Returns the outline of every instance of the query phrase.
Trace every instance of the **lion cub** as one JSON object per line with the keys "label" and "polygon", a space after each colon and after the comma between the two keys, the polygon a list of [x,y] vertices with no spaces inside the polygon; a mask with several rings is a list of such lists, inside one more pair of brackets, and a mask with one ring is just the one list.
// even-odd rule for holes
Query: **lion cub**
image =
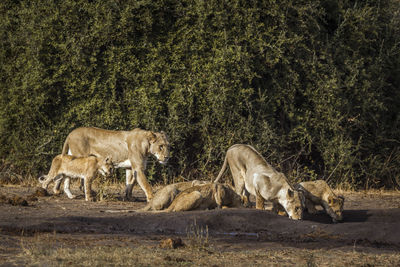
{"label": "lion cub", "polygon": [[242,207],[242,202],[241,197],[234,191],[232,187],[224,184],[209,183],[207,184],[194,186],[187,189],[178,194],[174,200],[168,208],[163,211],[167,212],[171,212],[195,210],[199,210],[212,209],[218,207],[218,208],[235,207]]}
{"label": "lion cub", "polygon": [[[111,174],[113,167],[111,160],[108,157],[104,159],[97,158],[96,156],[91,155],[87,157],[75,157],[68,155],[57,155],[53,160],[48,174],[40,177],[38,181],[42,184],[42,188],[47,189],[49,182],[56,181],[64,179],[64,175],[73,178],[80,178],[84,180],[85,201],[93,200],[91,193],[91,185],[93,180],[98,172],[105,176]],[[70,199],[76,197],[69,191],[69,179],[66,179],[64,185],[64,191]],[[59,193],[56,182],[53,190],[55,194]]]}
{"label": "lion cub", "polygon": [[332,218],[333,222],[342,221],[343,217],[342,213],[344,204],[344,196],[336,196],[332,190],[327,183],[323,180],[315,180],[317,181],[302,182],[296,185],[296,189],[303,192],[305,197],[305,209],[311,214],[315,214],[317,211],[316,206],[320,205],[324,208],[325,212]]}

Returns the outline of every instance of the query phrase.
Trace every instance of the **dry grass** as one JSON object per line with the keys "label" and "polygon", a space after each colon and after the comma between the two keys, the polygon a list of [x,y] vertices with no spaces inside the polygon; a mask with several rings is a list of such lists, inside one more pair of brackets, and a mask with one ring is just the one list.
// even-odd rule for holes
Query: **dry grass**
{"label": "dry grass", "polygon": [[[323,249],[312,250],[287,247],[279,248],[270,248],[266,246],[262,248],[236,251],[237,249],[225,246],[221,248],[214,244],[213,240],[207,237],[207,248],[195,250],[189,245],[175,249],[162,249],[155,245],[121,241],[116,237],[114,241],[108,237],[106,241],[111,242],[108,244],[98,245],[94,239],[84,242],[80,240],[74,242],[73,237],[63,237],[52,234],[46,234],[29,238],[21,237],[20,248],[14,257],[0,258],[0,265],[51,266],[170,266],[400,266],[400,254],[387,252],[378,254],[353,251],[342,251],[338,249],[327,250]],[[193,241],[189,238],[184,240],[184,244],[189,244]]]}
{"label": "dry grass", "polygon": [[195,219],[194,222],[188,226],[186,230],[187,238],[190,247],[198,250],[205,249],[209,247],[209,236],[208,227],[207,225],[204,229],[202,226],[197,225],[197,223]]}

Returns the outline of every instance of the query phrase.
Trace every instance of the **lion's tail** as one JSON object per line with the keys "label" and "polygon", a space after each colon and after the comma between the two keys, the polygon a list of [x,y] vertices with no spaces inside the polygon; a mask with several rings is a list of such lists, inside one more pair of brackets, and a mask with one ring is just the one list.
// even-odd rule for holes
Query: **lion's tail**
{"label": "lion's tail", "polygon": [[225,156],[224,162],[220,171],[217,177],[214,182],[215,183],[217,183],[222,176],[225,171],[227,167],[228,162],[227,161],[227,156]]}
{"label": "lion's tail", "polygon": [[149,202],[146,206],[138,210],[136,210],[140,212],[145,211],[150,211],[151,209],[151,205]]}
{"label": "lion's tail", "polygon": [[50,182],[48,178],[50,177],[47,175],[43,175],[39,177],[38,180],[41,185],[42,188],[47,189],[48,186]]}
{"label": "lion's tail", "polygon": [[147,206],[144,207],[144,208],[133,211],[136,212],[144,212],[159,213],[163,213],[170,212],[170,210],[152,210],[151,208],[147,208]]}
{"label": "lion's tail", "polygon": [[68,154],[69,146],[69,137],[67,137],[65,141],[63,147],[61,155],[62,153],[62,155],[66,155]]}

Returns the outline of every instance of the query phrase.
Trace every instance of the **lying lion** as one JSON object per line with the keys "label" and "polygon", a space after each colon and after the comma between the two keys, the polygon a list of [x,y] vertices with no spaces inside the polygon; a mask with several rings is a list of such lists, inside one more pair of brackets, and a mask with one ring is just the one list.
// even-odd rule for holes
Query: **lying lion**
{"label": "lying lion", "polygon": [[[57,155],[53,160],[48,174],[40,177],[38,181],[42,184],[42,188],[47,189],[49,182],[55,181],[54,189],[53,190],[55,194],[59,194],[60,192],[57,186],[58,182],[59,182],[66,177],[76,178],[80,178],[84,180],[85,201],[93,200],[91,193],[91,185],[93,180],[98,172],[104,175],[109,175],[112,171],[113,167],[112,163],[108,157],[104,159],[97,158],[97,157],[92,155],[87,157],[75,157],[68,155]],[[69,191],[69,179],[65,179],[64,186],[64,191],[70,199],[76,197]]]}
{"label": "lying lion", "polygon": [[168,207],[178,194],[183,191],[191,187],[197,185],[204,184],[207,182],[197,181],[199,180],[194,180],[190,182],[183,182],[171,184],[164,187],[155,193],[155,194],[152,200],[143,208],[137,211],[139,211],[162,210]]}
{"label": "lying lion", "polygon": [[201,210],[217,208],[238,207],[242,207],[242,202],[240,196],[234,191],[232,187],[224,184],[208,183],[210,184],[198,185],[194,186],[187,189],[178,194],[174,200],[168,208],[161,212],[173,212],[195,210]]}
{"label": "lying lion", "polygon": [[305,209],[311,214],[315,214],[317,211],[316,206],[320,205],[324,208],[325,212],[332,218],[333,222],[342,221],[343,217],[342,213],[344,204],[344,196],[336,196],[332,190],[327,183],[323,180],[315,180],[317,181],[302,182],[294,186],[299,190],[304,192],[305,200]]}

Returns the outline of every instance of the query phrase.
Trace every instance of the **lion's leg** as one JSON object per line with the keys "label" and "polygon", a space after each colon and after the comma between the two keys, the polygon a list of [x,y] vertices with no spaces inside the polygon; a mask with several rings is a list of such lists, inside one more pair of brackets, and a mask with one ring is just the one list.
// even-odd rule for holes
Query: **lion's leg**
{"label": "lion's leg", "polygon": [[257,192],[256,190],[256,209],[260,209],[263,210],[264,208],[264,204],[265,200],[261,195],[258,190]]}
{"label": "lion's leg", "polygon": [[79,189],[83,192],[85,192],[85,179],[80,179],[80,184]]}
{"label": "lion's leg", "polygon": [[314,203],[308,199],[305,199],[305,206],[307,210],[308,213],[313,214],[315,214],[319,211],[316,208]]}
{"label": "lion's leg", "polygon": [[247,190],[245,186],[245,174],[246,176],[244,169],[240,169],[239,174],[238,184],[242,191],[242,195],[243,203],[245,207],[251,207],[252,205],[249,200],[250,194]]}
{"label": "lion's leg", "polygon": [[91,186],[93,177],[86,177],[84,180],[83,178],[84,182],[85,199],[87,201],[93,201],[93,198],[91,194]]}
{"label": "lion's leg", "polygon": [[76,197],[76,196],[71,193],[70,188],[70,179],[69,177],[65,177],[64,184],[64,192],[67,194],[68,198],[72,199]]}
{"label": "lion's leg", "polygon": [[61,176],[61,178],[62,178],[63,175],[58,173],[59,170],[62,164],[62,158],[59,156],[57,156],[53,159],[50,170],[48,174],[48,177],[53,177],[47,182],[55,181],[53,189],[54,194],[59,194],[61,193],[60,188],[60,184],[61,186],[62,179],[55,180],[57,179],[56,178]]}
{"label": "lion's leg", "polygon": [[152,198],[153,200],[153,195],[152,188],[148,182],[145,176],[143,171],[142,170],[138,170],[136,171],[137,175],[137,179],[138,183],[142,189],[145,193],[146,194],[147,202],[149,202]]}
{"label": "lion's leg", "polygon": [[127,200],[131,199],[132,195],[132,191],[134,186],[136,182],[136,176],[137,178],[136,172],[132,171],[132,169],[126,169],[126,183],[125,196],[125,200]]}
{"label": "lion's leg", "polygon": [[246,208],[249,204],[248,196],[246,196],[246,193],[244,187],[244,180],[243,182],[239,180],[240,181],[235,182],[235,191],[241,196],[242,200],[243,203]]}
{"label": "lion's leg", "polygon": [[273,202],[273,207],[272,211],[277,214],[281,216],[286,216],[287,214],[283,206],[277,202]]}
{"label": "lion's leg", "polygon": [[252,205],[252,204],[249,199],[250,195],[250,194],[246,189],[245,187],[243,190],[242,198],[244,207],[245,206],[246,207],[251,207]]}
{"label": "lion's leg", "polygon": [[[336,214],[334,213],[332,209],[328,203],[329,202],[323,201],[322,201],[321,205],[326,213],[331,217],[334,219],[336,216]],[[334,221],[335,223],[335,220]]]}
{"label": "lion's leg", "polygon": [[63,181],[62,177],[61,179],[56,180],[54,184],[53,191],[53,193],[57,195],[61,193],[60,186],[61,186],[61,182]]}
{"label": "lion's leg", "polygon": [[249,194],[247,190],[245,188],[245,182],[244,177],[239,168],[233,165],[230,165],[230,168],[232,175],[234,183],[235,190],[237,194],[241,196],[242,200],[244,206],[247,207],[250,205],[249,200]]}
{"label": "lion's leg", "polygon": [[225,188],[221,185],[217,184],[213,184],[214,198],[217,205],[218,210],[219,209],[223,208],[223,203],[227,201],[225,201],[226,196],[227,198]]}
{"label": "lion's leg", "polygon": [[179,201],[178,198],[172,211],[178,212],[179,211],[186,211],[193,210],[200,206],[203,200],[203,198],[200,192],[198,191],[193,191],[193,192],[183,195],[180,196]]}

